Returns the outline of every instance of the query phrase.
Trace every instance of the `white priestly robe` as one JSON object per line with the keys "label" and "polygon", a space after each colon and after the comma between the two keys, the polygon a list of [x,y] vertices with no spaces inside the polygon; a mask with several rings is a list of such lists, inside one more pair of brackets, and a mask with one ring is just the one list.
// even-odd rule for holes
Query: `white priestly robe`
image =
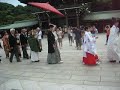
{"label": "white priestly robe", "polygon": [[83,56],[86,57],[86,52],[91,54],[96,55],[97,54],[96,51],[96,45],[95,41],[96,43],[96,38],[94,36],[93,38],[91,32],[85,32],[83,44]]}
{"label": "white priestly robe", "polygon": [[109,55],[107,55],[109,60],[112,61],[110,60],[115,60],[120,61],[120,38],[118,34],[119,30],[119,28],[114,25],[113,25],[111,29],[110,30],[110,35],[108,41],[107,54]]}

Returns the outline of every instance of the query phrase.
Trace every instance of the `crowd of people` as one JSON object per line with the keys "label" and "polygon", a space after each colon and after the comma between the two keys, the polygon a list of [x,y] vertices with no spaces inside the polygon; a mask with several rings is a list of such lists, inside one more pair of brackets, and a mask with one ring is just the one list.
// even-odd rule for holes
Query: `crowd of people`
{"label": "crowd of people", "polygon": [[[85,32],[86,28],[87,27],[89,26],[81,26],[79,27],[69,27],[68,29],[68,33],[69,45],[72,46],[72,45],[75,41],[77,50],[81,50],[81,47],[83,43],[83,39],[82,36],[83,38],[82,33]],[[97,35],[98,31],[96,27],[94,26],[96,25],[91,25],[92,30],[91,31],[92,36],[95,37]]]}
{"label": "crowd of people", "polygon": [[[106,44],[104,45],[107,45],[107,55],[109,62],[115,63],[116,62],[120,63],[120,41],[119,32],[120,34],[119,25],[119,19],[114,18],[113,21],[113,25],[111,28],[110,25],[106,25],[105,29],[106,31]],[[98,38],[94,32],[93,34],[93,30],[97,32],[97,29],[96,31],[95,27],[88,26],[87,28],[86,26],[85,32],[83,32],[82,36],[83,34],[83,63],[89,65],[95,65],[100,64],[100,62],[99,58],[97,54],[96,47],[96,39]]]}
{"label": "crowd of people", "polygon": [[[22,29],[20,33],[16,30],[12,28],[11,30],[10,28],[10,33],[4,32],[4,34],[2,38],[4,51],[5,51],[6,59],[7,57],[12,64],[13,60],[14,55],[15,55],[17,62],[21,62],[20,58],[23,57],[25,59],[31,59],[32,62],[38,62],[40,61],[39,56],[39,52],[43,51],[42,50],[42,32],[40,28],[38,26],[38,28],[27,31],[27,29]],[[48,41],[48,56],[47,60],[48,64],[52,64],[61,63],[64,61],[61,61],[60,52],[58,48],[58,42],[59,44],[60,49],[62,46],[62,41],[63,35],[64,35],[62,30],[61,28],[57,28],[56,25],[50,24],[49,29],[47,33]],[[30,48],[30,54],[28,54],[27,49],[28,45]],[[21,48],[22,50],[22,54],[21,53]],[[20,55],[24,55],[22,56]],[[1,47],[2,49],[2,46]]]}
{"label": "crowd of people", "polygon": [[[39,58],[36,57],[38,57],[40,57],[36,55],[39,55],[35,52],[40,52],[42,49],[42,41],[41,43],[42,32],[40,28],[34,29],[36,30],[30,30],[28,33],[26,29],[22,29],[20,34],[19,32],[18,34],[18,31],[12,28],[11,30],[10,28],[10,34],[9,34],[6,32],[4,32],[4,34],[2,38],[4,51],[5,51],[6,58],[8,58],[12,64],[14,54],[17,60],[17,62],[21,62],[20,58],[23,57],[25,59],[27,59],[31,58],[31,61],[36,62],[40,61],[39,60]],[[31,50],[30,55],[28,54],[27,49],[28,45],[29,45]],[[22,50],[22,54],[21,53],[21,48]],[[38,59],[36,61],[36,58]],[[24,55],[22,56],[20,55]]]}
{"label": "crowd of people", "polygon": [[[75,39],[76,44],[76,48],[81,50],[81,45],[83,49],[83,64],[90,65],[96,65],[100,64],[100,61],[97,53],[96,42],[96,41],[98,38],[97,34],[98,32],[97,27],[96,29],[95,25],[91,25],[87,26],[82,26],[79,28],[77,28],[69,27],[68,32],[68,37],[70,46],[72,46],[72,42],[73,44]],[[119,62],[120,64],[120,41],[119,32],[120,34],[119,25],[119,20],[115,19],[113,19],[113,26],[111,27],[110,25],[106,25],[105,27],[106,35],[106,44],[104,45],[107,45],[107,56],[110,62]]]}
{"label": "crowd of people", "polygon": [[[6,58],[10,58],[9,59],[12,64],[14,54],[18,62],[21,62],[20,58],[22,57],[26,59],[31,59],[32,62],[38,62],[40,61],[39,56],[39,52],[43,51],[42,50],[42,31],[38,26],[38,28],[27,31],[26,29],[22,29],[20,34],[18,31],[14,29],[10,29],[10,34],[9,34],[6,32],[4,32],[4,34],[2,38],[3,43],[3,47],[6,55]],[[75,41],[76,47],[76,49],[79,50],[83,49],[83,64],[90,65],[96,65],[100,64],[99,56],[98,56],[97,52],[96,43],[97,35],[98,31],[95,25],[91,25],[87,26],[73,27],[68,27],[67,31],[69,43],[70,46],[72,46]],[[47,62],[48,64],[52,64],[63,63],[63,62],[61,59],[59,48],[62,49],[63,44],[63,40],[65,32],[63,31],[61,27],[57,27],[57,26],[53,24],[49,24],[49,28],[47,32],[48,50]],[[109,26],[111,25],[106,25],[105,29],[106,31],[106,44],[108,48],[107,49],[108,58],[110,62],[119,62],[120,64],[120,42],[119,33],[120,31],[118,27],[119,26],[119,22],[118,20],[114,20],[114,23],[112,27]],[[28,54],[27,49],[28,45],[30,48],[30,54]],[[24,56],[21,56],[21,50],[19,49],[22,49],[22,55]],[[2,48],[1,46],[0,48]],[[0,60],[1,62],[1,58]]]}

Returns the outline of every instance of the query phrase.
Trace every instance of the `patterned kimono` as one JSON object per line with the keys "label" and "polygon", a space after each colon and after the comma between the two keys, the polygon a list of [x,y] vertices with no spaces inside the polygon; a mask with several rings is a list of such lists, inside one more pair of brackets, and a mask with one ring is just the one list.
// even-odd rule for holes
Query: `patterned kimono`
{"label": "patterned kimono", "polygon": [[96,65],[98,60],[98,57],[96,51],[96,38],[92,36],[91,32],[85,32],[83,44],[83,63],[89,65]]}
{"label": "patterned kimono", "polygon": [[[51,31],[48,31],[47,38],[48,39],[48,56],[47,56],[47,62],[48,64],[56,64],[59,63],[61,61],[60,54],[59,50],[58,50],[57,43],[55,39],[55,37],[54,34]],[[55,45],[53,46],[53,45]],[[56,46],[54,47],[54,46]]]}
{"label": "patterned kimono", "polygon": [[113,25],[111,29],[110,30],[110,35],[108,41],[107,54],[109,55],[107,55],[109,60],[112,61],[116,60],[119,61],[120,61],[120,48],[119,50],[120,46],[119,47],[120,43],[120,39],[118,34],[119,32],[119,28],[114,25]]}
{"label": "patterned kimono", "polygon": [[54,31],[53,34],[55,37],[55,46],[57,46],[53,49],[55,49],[56,59],[58,63],[61,61],[61,57],[60,52],[58,48],[58,43],[57,45],[58,37],[56,31]]}
{"label": "patterned kimono", "polygon": [[4,35],[2,39],[3,43],[4,50],[6,55],[6,58],[10,57],[9,56],[9,52],[10,48],[8,36],[6,35]]}

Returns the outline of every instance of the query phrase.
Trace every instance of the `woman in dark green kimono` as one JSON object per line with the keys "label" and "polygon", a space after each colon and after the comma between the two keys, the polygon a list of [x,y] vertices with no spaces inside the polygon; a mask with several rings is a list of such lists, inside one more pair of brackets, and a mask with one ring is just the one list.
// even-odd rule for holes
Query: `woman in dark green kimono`
{"label": "woman in dark green kimono", "polygon": [[41,50],[39,46],[39,42],[38,41],[36,37],[35,39],[35,32],[33,30],[29,32],[30,36],[29,35],[28,41],[31,51],[31,61],[34,62],[39,62],[39,52],[41,52]]}

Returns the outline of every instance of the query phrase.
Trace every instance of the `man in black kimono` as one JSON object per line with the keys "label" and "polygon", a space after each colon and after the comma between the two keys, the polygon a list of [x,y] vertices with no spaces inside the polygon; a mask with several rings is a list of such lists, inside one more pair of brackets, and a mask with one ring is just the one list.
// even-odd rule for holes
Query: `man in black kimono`
{"label": "man in black kimono", "polygon": [[19,57],[18,52],[17,42],[17,38],[15,36],[15,29],[10,29],[11,36],[10,34],[9,38],[10,50],[11,54],[10,59],[11,64],[12,62],[14,54],[15,55],[17,60],[17,62],[21,62]]}
{"label": "man in black kimono", "polygon": [[50,28],[47,35],[48,43],[48,55],[47,60],[48,64],[54,64],[59,63],[57,62],[55,56],[56,58],[55,53],[55,48],[54,50],[55,44],[55,37],[52,32],[53,25],[50,25],[49,28]]}
{"label": "man in black kimono", "polygon": [[25,34],[26,30],[24,29],[23,28],[20,36],[20,40],[22,48],[23,54],[23,58],[25,58],[29,59],[29,57],[27,51],[27,45],[28,43],[27,38]]}
{"label": "man in black kimono", "polygon": [[76,47],[78,51],[80,49],[81,51],[81,31],[77,28],[75,28],[74,33],[75,35]]}
{"label": "man in black kimono", "polygon": [[55,41],[55,37],[53,33],[53,31],[54,31],[56,26],[52,24],[50,24],[49,28],[50,26],[50,28],[47,35],[48,41],[48,55],[47,60],[48,64],[55,64],[59,63],[59,64],[64,62],[62,61],[61,60],[60,53],[57,46],[57,42]]}
{"label": "man in black kimono", "polygon": [[47,35],[48,39],[48,53],[54,53],[55,52],[54,47],[55,42],[55,38],[52,32],[52,29],[50,29],[54,26],[50,26],[50,28]]}

